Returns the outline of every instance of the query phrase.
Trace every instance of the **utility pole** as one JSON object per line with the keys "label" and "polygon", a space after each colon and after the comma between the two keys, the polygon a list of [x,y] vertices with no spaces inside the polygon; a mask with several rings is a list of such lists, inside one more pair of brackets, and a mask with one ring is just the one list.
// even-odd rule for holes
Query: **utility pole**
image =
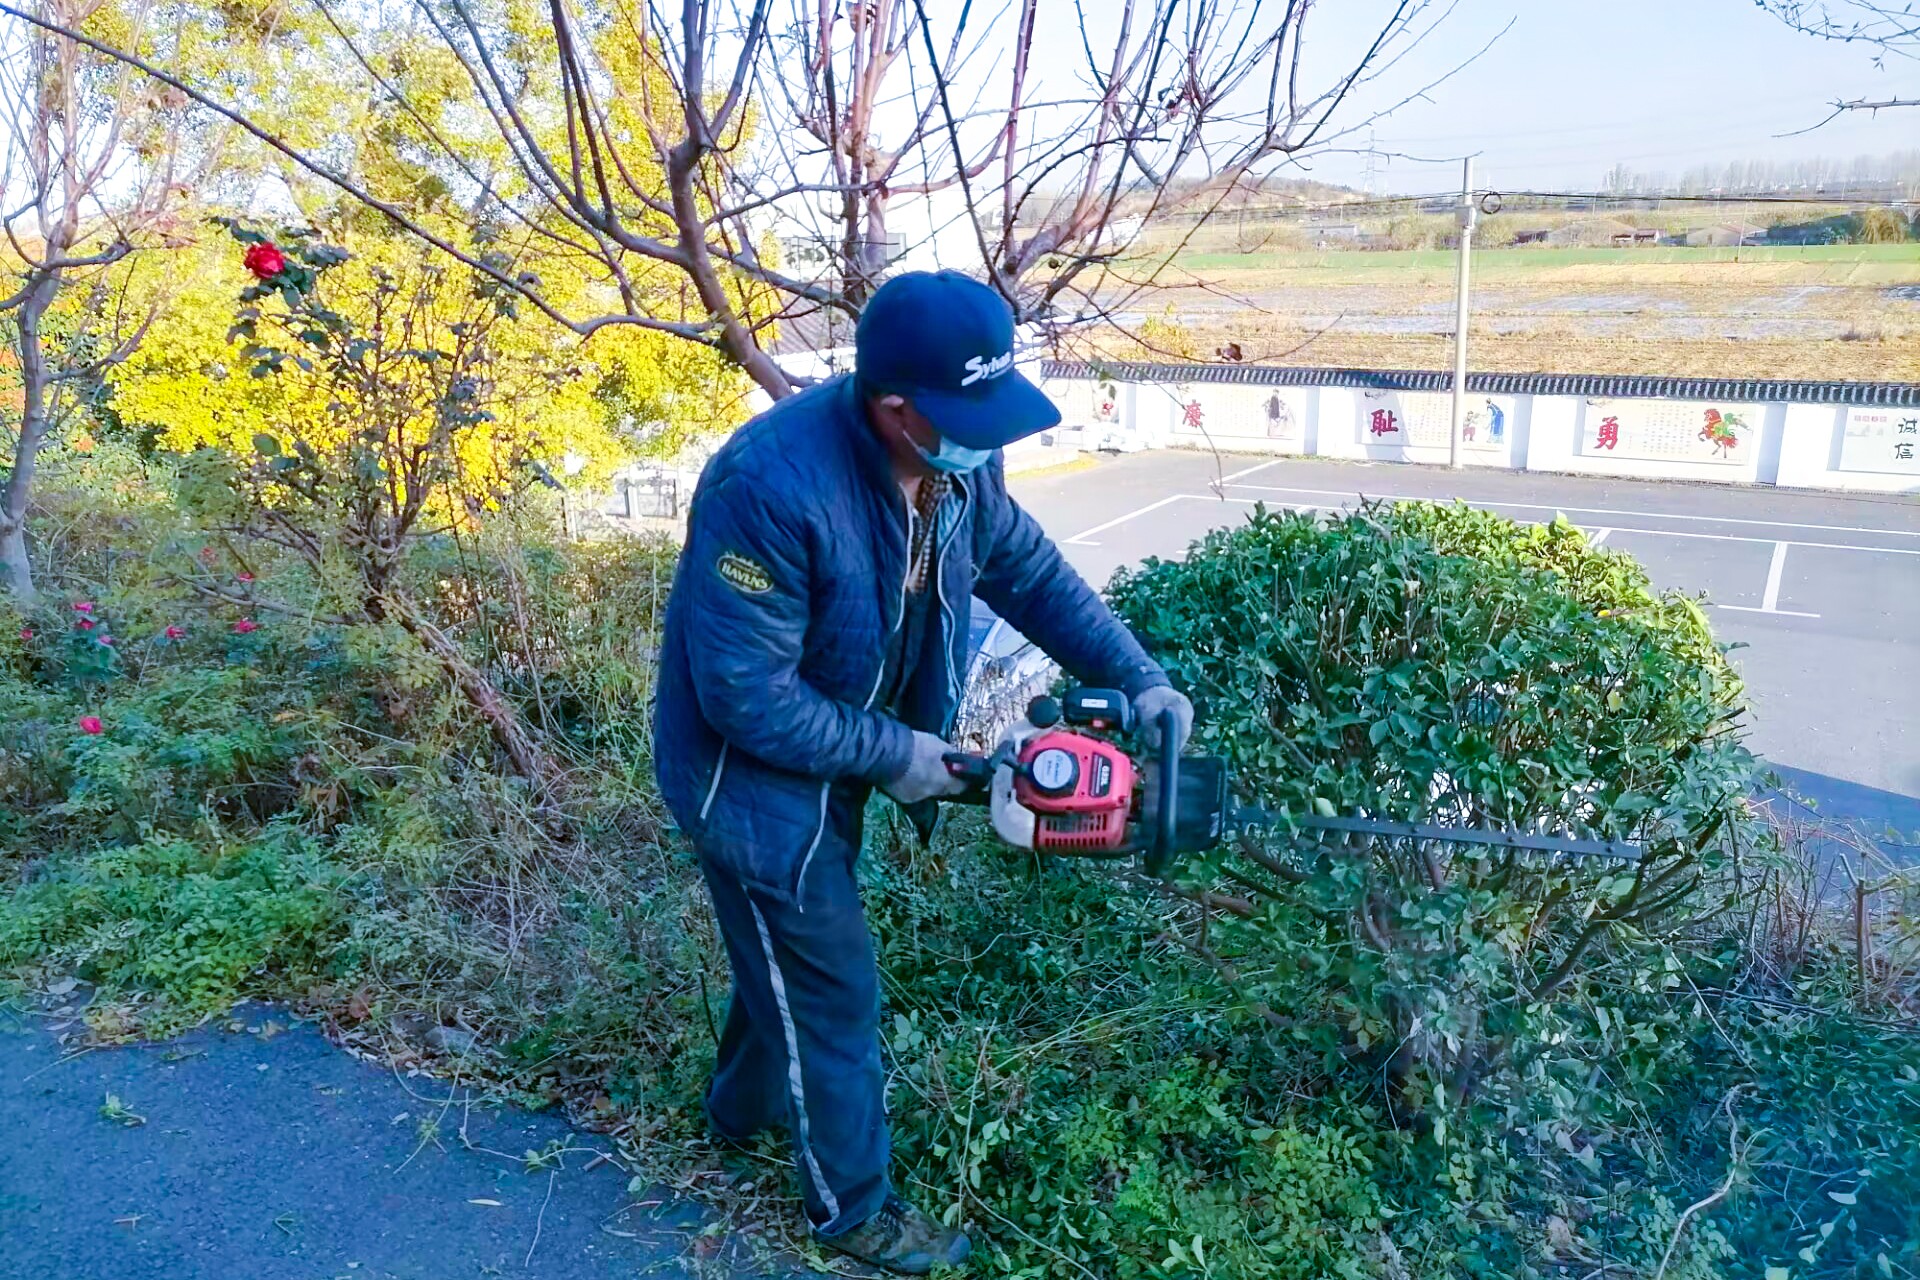
{"label": "utility pole", "polygon": [[1473,183],[1473,158],[1464,159],[1459,220],[1460,227],[1454,350],[1454,365],[1449,462],[1451,468],[1459,468],[1465,407],[1469,297],[1469,267],[1471,243],[1477,213]]}

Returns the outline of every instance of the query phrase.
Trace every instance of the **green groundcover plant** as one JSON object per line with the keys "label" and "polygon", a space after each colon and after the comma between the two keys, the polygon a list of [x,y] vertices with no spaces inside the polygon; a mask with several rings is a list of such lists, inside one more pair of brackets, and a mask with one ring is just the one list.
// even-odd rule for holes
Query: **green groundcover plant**
{"label": "green groundcover plant", "polygon": [[[1112,599],[1201,706],[1200,747],[1229,757],[1244,800],[1453,823],[1508,824],[1633,840],[1649,853],[1639,869],[1478,856],[1456,847],[1325,846],[1282,831],[1183,868],[1174,882],[1011,854],[965,816],[925,849],[875,803],[864,872],[882,971],[897,1168],[906,1192],[979,1236],[978,1273],[1006,1277],[1913,1276],[1920,1158],[1920,1060],[1906,1005],[1907,890],[1890,880],[1865,916],[1877,960],[1804,889],[1811,873],[1748,810],[1751,765],[1737,739],[1740,687],[1693,602],[1653,592],[1638,566],[1560,526],[1534,530],[1458,508],[1403,506],[1330,521],[1267,514],[1115,581]],[[178,510],[164,465],[107,449],[47,489],[62,523],[41,608],[0,618],[0,973],[23,997],[72,977],[95,986],[89,1015],[102,1037],[172,1030],[256,995],[282,999],[397,1061],[439,1063],[527,1105],[557,1105],[614,1134],[637,1177],[706,1198],[769,1238],[794,1243],[791,1177],[778,1148],[726,1156],[705,1141],[697,1105],[727,981],[695,870],[652,793],[646,708],[673,552],[665,543],[557,543],[538,508],[511,510],[407,546],[394,581],[493,689],[563,782],[530,781],[449,667],[393,621],[343,616],[310,563]]]}

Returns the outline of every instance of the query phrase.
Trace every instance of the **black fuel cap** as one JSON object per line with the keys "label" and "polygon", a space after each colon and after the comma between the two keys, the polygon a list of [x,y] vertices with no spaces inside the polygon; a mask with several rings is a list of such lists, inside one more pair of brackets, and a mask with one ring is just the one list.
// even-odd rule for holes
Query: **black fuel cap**
{"label": "black fuel cap", "polygon": [[1062,709],[1060,703],[1050,696],[1042,695],[1031,700],[1026,712],[1027,720],[1037,728],[1049,728],[1061,721]]}

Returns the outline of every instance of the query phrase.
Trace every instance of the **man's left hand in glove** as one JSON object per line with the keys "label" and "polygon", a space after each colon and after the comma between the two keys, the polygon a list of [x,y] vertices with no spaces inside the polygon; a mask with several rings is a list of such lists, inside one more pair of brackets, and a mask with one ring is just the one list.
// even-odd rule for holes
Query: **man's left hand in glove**
{"label": "man's left hand in glove", "polygon": [[1166,710],[1174,713],[1174,750],[1176,754],[1184,748],[1190,734],[1194,719],[1194,709],[1187,696],[1170,687],[1158,686],[1144,691],[1133,699],[1133,709],[1148,746],[1159,749],[1160,715]]}

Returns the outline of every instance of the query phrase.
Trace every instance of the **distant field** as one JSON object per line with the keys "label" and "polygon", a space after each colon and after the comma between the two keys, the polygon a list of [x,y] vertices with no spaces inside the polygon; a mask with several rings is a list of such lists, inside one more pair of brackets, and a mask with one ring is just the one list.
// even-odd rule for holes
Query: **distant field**
{"label": "distant field", "polygon": [[[1472,256],[1475,270],[1490,274],[1524,275],[1576,267],[1616,267],[1808,264],[1845,271],[1864,264],[1891,265],[1895,275],[1920,281],[1920,242],[1901,244],[1711,248],[1661,247],[1639,248],[1526,247],[1476,250]],[[1297,270],[1360,275],[1414,271],[1452,270],[1457,260],[1456,252],[1449,250],[1207,252],[1178,255],[1175,265],[1198,274],[1233,273],[1243,271]]]}
{"label": "distant field", "polygon": [[[1504,248],[1475,252],[1470,364],[1486,370],[1577,372],[1920,381],[1920,243],[1746,248]],[[1158,273],[1151,300],[1131,299],[1135,324],[1149,315],[1177,320],[1196,355],[1236,345],[1245,361],[1383,368],[1442,368],[1452,359],[1454,251],[1305,251],[1277,249],[1245,252],[1189,252]],[[1160,354],[1134,338],[1107,338],[1100,354],[1133,357]]]}

